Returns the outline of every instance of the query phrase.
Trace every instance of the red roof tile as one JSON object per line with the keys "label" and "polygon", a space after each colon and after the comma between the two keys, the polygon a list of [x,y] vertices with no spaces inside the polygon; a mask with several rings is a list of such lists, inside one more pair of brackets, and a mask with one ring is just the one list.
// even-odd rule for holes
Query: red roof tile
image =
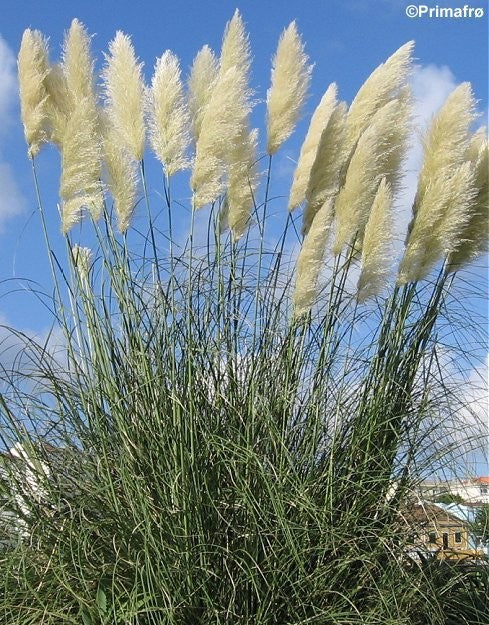
{"label": "red roof tile", "polygon": [[476,482],[482,484],[488,484],[489,486],[489,476],[481,476],[483,477],[478,477],[473,480]]}

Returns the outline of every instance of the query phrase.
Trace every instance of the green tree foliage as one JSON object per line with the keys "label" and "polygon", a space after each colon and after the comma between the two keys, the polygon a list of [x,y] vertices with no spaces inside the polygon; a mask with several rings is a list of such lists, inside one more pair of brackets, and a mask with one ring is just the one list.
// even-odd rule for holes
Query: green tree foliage
{"label": "green tree foliage", "polygon": [[447,492],[442,494],[438,496],[434,499],[434,503],[451,504],[455,503],[456,504],[462,504],[466,501],[459,494]]}
{"label": "green tree foliage", "polygon": [[480,539],[482,543],[489,543],[489,504],[484,504],[477,510],[474,521],[472,524],[472,532]]}

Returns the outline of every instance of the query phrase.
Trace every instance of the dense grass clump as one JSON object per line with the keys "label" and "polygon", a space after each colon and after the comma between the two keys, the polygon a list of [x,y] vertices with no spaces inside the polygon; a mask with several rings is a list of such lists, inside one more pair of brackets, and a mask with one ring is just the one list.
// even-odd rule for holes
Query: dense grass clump
{"label": "dense grass clump", "polygon": [[[400,280],[387,288],[383,239],[368,217],[371,207],[379,224],[387,225],[392,195],[397,193],[407,130],[409,43],[371,76],[349,110],[329,94],[308,136],[294,194],[306,202],[304,238],[297,233],[297,219],[285,210],[280,228],[266,235],[271,200],[272,156],[295,126],[287,102],[294,97],[297,111],[303,103],[311,70],[295,25],[284,31],[275,60],[272,107],[268,112],[269,146],[266,172],[256,156],[256,133],[249,132],[249,45],[238,13],[227,27],[220,62],[208,50],[201,52],[193,82],[195,161],[188,233],[177,239],[171,174],[187,161],[186,110],[176,59],[167,52],[157,66],[175,88],[173,99],[155,78],[150,111],[159,111],[150,128],[165,170],[164,197],[153,198],[140,151],[144,102],[138,101],[142,78],[129,38],[119,32],[109,48],[104,111],[99,111],[84,29],[76,20],[69,31],[62,67],[42,64],[45,39],[32,32],[23,39],[35,48],[22,57],[36,75],[23,116],[35,175],[34,154],[45,139],[58,142],[63,156],[62,227],[66,243],[66,262],[54,255],[37,177],[39,208],[54,281],[53,324],[64,336],[57,350],[18,334],[24,345],[18,363],[5,372],[6,384],[0,402],[4,446],[16,449],[16,459],[6,457],[0,481],[11,519],[3,529],[9,542],[0,554],[0,620],[11,625],[219,625],[325,624],[412,625],[485,622],[486,570],[411,559],[405,517],[416,482],[440,460],[438,413],[453,392],[440,364],[443,340],[450,335],[451,290],[457,279],[449,255],[459,251],[468,217],[452,233],[449,245],[437,239],[438,263],[427,279]],[[324,252],[335,217],[335,199],[341,192],[344,221],[338,228],[353,235],[333,256]],[[488,144],[466,156],[471,136],[459,128],[460,157],[478,172]],[[410,275],[434,260],[415,240],[403,268]],[[118,80],[130,81],[134,124],[124,121]],[[487,182],[472,175],[466,210],[476,211]],[[138,173],[148,220],[139,219],[137,232],[128,231],[138,199]],[[80,246],[72,228],[86,212],[91,249]],[[212,98],[229,96],[234,93],[234,119]],[[71,127],[70,107],[89,118],[77,129]],[[387,136],[379,131],[398,115],[399,126]],[[351,284],[361,260],[361,295]],[[78,74],[70,65],[70,51],[79,50]],[[295,275],[295,247],[301,243],[300,271]],[[290,64],[295,70],[296,88],[285,80]],[[209,128],[233,130],[211,140]],[[353,210],[344,198],[362,193]],[[197,199],[205,207],[206,217],[197,216]],[[107,186],[101,186],[102,170],[110,172]],[[326,159],[333,140],[336,162]],[[210,79],[199,82],[198,70]],[[417,212],[426,220],[426,205]]]}

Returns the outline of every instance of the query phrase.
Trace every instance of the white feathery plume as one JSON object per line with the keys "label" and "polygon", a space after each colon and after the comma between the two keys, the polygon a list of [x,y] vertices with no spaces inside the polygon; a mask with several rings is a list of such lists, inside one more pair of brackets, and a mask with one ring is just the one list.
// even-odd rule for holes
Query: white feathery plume
{"label": "white feathery plume", "polygon": [[[480,163],[481,158],[483,158],[484,153],[487,148],[488,138],[488,130],[486,126],[482,126],[475,131],[470,138],[469,144],[467,149],[466,158],[472,162],[477,170]],[[482,172],[480,172],[481,176]]]}
{"label": "white feathery plume", "polygon": [[191,181],[194,208],[198,208],[217,199],[225,191],[225,178],[234,154],[239,150],[242,139],[248,128],[248,119],[251,108],[251,92],[248,85],[248,74],[250,63],[250,54],[248,38],[244,30],[243,22],[237,10],[226,28],[223,42],[219,72],[203,114],[199,137],[196,146],[196,152]]}
{"label": "white feathery plume", "polygon": [[221,50],[219,71],[223,76],[229,69],[233,68],[242,73],[244,78],[248,76],[251,64],[251,53],[248,35],[246,33],[243,20],[237,8],[232,19],[227,23],[224,34]]}
{"label": "white feathery plume", "polygon": [[375,113],[369,126],[360,137],[347,169],[344,185],[339,192],[336,203],[336,234],[333,250],[338,255],[347,244],[356,236],[356,246],[360,247],[366,223],[381,179],[385,177],[393,192],[398,188],[401,177],[400,165],[406,153],[410,114],[409,99],[402,93],[401,96],[390,101]]}
{"label": "white feathery plume", "polygon": [[414,41],[410,41],[402,46],[383,63],[377,67],[362,85],[350,106],[347,122],[346,148],[348,152],[353,148],[362,134],[367,128],[376,112],[391,100],[399,95],[400,90],[406,85],[411,67],[412,58],[411,57],[414,46]]}
{"label": "white feathery plume", "polygon": [[449,255],[448,264],[449,271],[455,271],[488,250],[489,236],[489,149],[487,133],[487,128],[481,128],[474,135],[468,150],[467,155],[471,163],[474,174],[474,182],[477,194],[470,208],[468,220],[464,228],[459,234],[456,249]]}
{"label": "white feathery plume", "polygon": [[[244,85],[248,85],[248,78],[251,62],[251,54],[249,42],[240,13],[237,9],[232,18],[226,25],[223,37],[220,59],[218,60],[208,46],[204,46],[195,58],[189,81],[189,100],[192,123],[195,139],[199,139],[205,111],[218,81],[230,80],[225,78],[228,71],[233,70],[236,80]],[[246,86],[246,99],[252,95]]]}
{"label": "white feathery plume", "polygon": [[269,155],[274,154],[292,133],[298,120],[306,98],[311,77],[312,65],[308,65],[308,57],[304,51],[304,46],[297,31],[296,23],[292,22],[282,34],[280,38],[275,56],[272,63],[272,69],[271,86],[267,94],[267,151]]}
{"label": "white feathery plume", "polygon": [[[474,182],[471,178],[470,169],[465,165],[470,144],[470,127],[475,118],[475,103],[470,83],[462,83],[449,96],[433,120],[424,140],[424,157],[413,208],[413,217],[409,225],[406,249],[401,263],[398,280],[400,283],[423,279],[442,254],[451,252],[454,244],[447,241],[448,232],[453,232],[454,223],[458,223],[455,229],[460,229],[464,227],[462,212],[469,209],[466,200],[473,200]],[[448,216],[448,210],[456,211],[458,218]],[[444,229],[445,234],[441,234],[440,228],[446,218]],[[466,193],[466,199],[461,196]]]}
{"label": "white feathery plume", "polygon": [[196,153],[193,171],[191,179],[191,187],[194,193],[194,206],[198,208],[217,199],[224,191],[224,178],[232,149],[238,141],[244,127],[246,127],[248,115],[251,109],[248,98],[247,86],[243,76],[236,68],[231,68],[224,75],[219,77],[211,98],[205,110],[200,135],[196,147]]}
{"label": "white feathery plume", "polygon": [[93,110],[88,99],[80,99],[68,120],[61,140],[62,168],[60,187],[60,195],[62,199],[62,230],[65,234],[82,218],[84,209],[88,209],[95,220],[99,218],[103,207],[103,194],[100,180],[101,172],[99,121],[97,111]]}
{"label": "white feathery plume", "polygon": [[151,88],[149,92],[150,126],[150,141],[158,159],[163,163],[166,174],[170,176],[189,165],[186,151],[190,143],[189,130],[190,121],[182,84],[179,62],[176,56],[170,51],[166,51],[156,62]]}
{"label": "white feathery plume", "polygon": [[235,122],[235,132],[229,137],[227,150],[223,153],[224,167],[227,175],[226,196],[221,213],[221,222],[226,221],[232,232],[232,236],[235,241],[241,237],[249,223],[254,202],[254,197],[258,182],[258,178],[256,170],[256,154],[258,135],[257,129],[249,131],[249,115],[251,108],[249,101],[252,93],[249,87],[249,75],[251,63],[251,53],[248,35],[245,30],[243,21],[237,9],[233,17],[226,27],[220,56],[219,81],[231,70],[236,73],[236,80],[243,83],[244,87],[241,96],[241,111],[237,107]]}
{"label": "white feathery plume", "polygon": [[389,183],[393,197],[400,191],[404,172],[402,168],[407,152],[409,144],[409,137],[413,130],[412,106],[413,102],[410,87],[406,86],[400,90],[398,98],[393,101],[397,103],[398,109],[398,120],[391,132],[391,148],[387,152],[384,165],[387,182]]}
{"label": "white feathery plume", "polygon": [[361,264],[362,268],[357,287],[358,293],[357,297],[359,302],[363,302],[368,298],[381,292],[385,287],[391,271],[393,258],[392,249],[392,216],[391,212],[392,198],[391,188],[386,178],[382,178],[377,190],[365,229],[362,251]]}
{"label": "white feathery plume", "polygon": [[48,114],[50,130],[50,139],[62,150],[61,141],[71,114],[81,99],[85,101],[87,108],[87,115],[91,118],[98,107],[94,78],[94,65],[90,49],[91,39],[82,23],[75,18],[65,35],[63,46],[62,62],[51,66],[44,82],[49,97],[48,102]]}
{"label": "white feathery plume", "polygon": [[90,269],[92,262],[93,257],[93,253],[91,249],[87,247],[83,247],[75,243],[71,249],[74,265],[82,281],[86,281],[88,278]]}
{"label": "white feathery plume", "polygon": [[417,201],[421,202],[424,193],[431,182],[440,172],[461,164],[465,159],[465,155],[469,145],[470,135],[470,127],[476,118],[475,109],[475,102],[470,83],[466,82],[459,85],[448,97],[446,101],[434,118],[426,136],[424,140],[424,155],[422,168],[419,177],[417,196]]}
{"label": "white feathery plume", "polygon": [[49,122],[49,139],[61,149],[61,145],[62,137],[65,131],[66,125],[70,116],[70,112],[73,108],[73,100],[69,92],[67,84],[66,77],[61,64],[54,64],[50,69],[45,79],[45,86],[48,94],[47,111],[47,115]]}
{"label": "white feathery plume", "polygon": [[408,237],[409,237],[414,224],[419,207],[422,203],[424,195],[433,180],[441,173],[447,174],[452,169],[465,161],[470,137],[470,127],[476,117],[475,112],[475,102],[470,83],[466,82],[459,85],[449,96],[434,118],[424,138],[424,152],[422,169],[419,175],[416,195],[412,210],[413,216],[408,228]]}
{"label": "white feathery plume", "polygon": [[50,97],[50,115],[52,138],[59,146],[62,154],[62,170],[60,186],[60,195],[62,199],[62,229],[65,234],[83,215],[83,210],[87,209],[95,220],[99,218],[103,207],[103,192],[101,184],[101,142],[99,116],[94,85],[93,62],[90,50],[90,38],[83,25],[76,18],[65,35],[62,64],[53,68],[46,79]]}
{"label": "white feathery plume", "polygon": [[258,139],[258,129],[250,131],[245,129],[240,136],[230,157],[228,176],[226,201],[227,205],[227,222],[232,232],[233,240],[238,240],[243,234],[250,220],[254,203],[255,192],[258,185],[258,177],[256,169],[256,154]]}
{"label": "white feathery plume", "polygon": [[297,262],[295,288],[293,297],[294,317],[299,317],[309,312],[316,298],[317,292],[317,285],[323,263],[326,245],[332,224],[334,199],[330,197],[316,213],[309,230],[303,241]]}
{"label": "white feathery plume", "polygon": [[336,83],[332,83],[327,89],[312,116],[306,137],[302,145],[292,184],[290,191],[288,207],[291,211],[301,204],[306,199],[306,193],[312,168],[315,160],[322,133],[326,126],[336,105],[337,91]]}
{"label": "white feathery plume", "polygon": [[434,230],[432,238],[436,240],[442,254],[446,256],[453,252],[457,247],[459,238],[466,226],[470,217],[470,209],[477,195],[477,190],[475,182],[473,162],[466,161],[456,169],[451,177],[450,182],[453,187],[452,196],[451,200]]}
{"label": "white feathery plume", "polygon": [[129,155],[112,123],[106,113],[102,117],[103,139],[103,154],[108,178],[107,185],[113,198],[118,228],[121,233],[125,233],[131,224],[137,200],[138,190],[138,176],[137,161]]}
{"label": "white feathery plume", "polygon": [[37,155],[42,145],[47,139],[47,107],[48,95],[44,83],[46,77],[49,71],[48,50],[47,39],[37,30],[26,29],[23,34],[18,57],[18,71],[21,113],[25,137],[28,147],[28,154],[32,158]]}
{"label": "white feathery plume", "polygon": [[145,88],[142,73],[142,63],[138,62],[129,36],[119,31],[109,45],[109,55],[106,55],[106,65],[102,73],[104,82],[108,113],[115,128],[119,134],[123,143],[133,158],[140,162],[143,157],[145,143],[144,98]]}
{"label": "white feathery plume", "polygon": [[219,62],[209,46],[205,45],[198,53],[195,58],[192,66],[188,82],[189,96],[189,106],[192,124],[192,128],[195,141],[199,138],[204,112],[213,90],[218,75],[219,67]]}
{"label": "white feathery plume", "polygon": [[91,102],[91,107],[96,107],[96,99],[94,86],[93,61],[90,49],[91,40],[83,24],[79,20],[74,19],[71,24],[70,28],[65,35],[62,58],[62,66],[64,75],[66,79],[66,87],[72,99],[72,108],[81,98]]}
{"label": "white feathery plume", "polygon": [[321,134],[314,162],[312,166],[306,190],[306,204],[303,217],[302,234],[307,233],[316,213],[327,200],[337,194],[340,181],[340,175],[343,163],[344,145],[344,131],[347,107],[343,101],[335,106],[327,123]]}
{"label": "white feathery plume", "polygon": [[411,281],[418,281],[426,277],[437,261],[444,256],[455,250],[457,238],[466,226],[470,216],[470,207],[474,200],[476,193],[471,163],[467,161],[453,169],[446,169],[430,182],[426,189],[416,217],[400,267],[398,281],[401,284]]}

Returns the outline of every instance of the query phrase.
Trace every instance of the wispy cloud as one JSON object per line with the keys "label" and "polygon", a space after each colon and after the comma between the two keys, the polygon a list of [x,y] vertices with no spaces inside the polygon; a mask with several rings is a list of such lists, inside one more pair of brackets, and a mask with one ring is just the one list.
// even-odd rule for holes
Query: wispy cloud
{"label": "wispy cloud", "polygon": [[0,234],[5,230],[5,224],[8,219],[22,211],[24,204],[24,200],[16,181],[11,165],[5,159],[5,140],[8,132],[14,121],[17,95],[16,63],[15,56],[1,36],[0,37]]}
{"label": "wispy cloud", "polygon": [[[10,164],[6,162],[0,162],[0,233],[4,232],[5,228],[5,222],[10,218],[20,213],[23,209],[25,203],[23,197],[17,184]],[[1,118],[0,123],[1,126]]]}
{"label": "wispy cloud", "polygon": [[4,134],[7,123],[12,121],[12,107],[16,97],[17,86],[16,73],[15,69],[16,65],[14,55],[0,34],[0,118],[2,122],[0,125],[0,133]]}
{"label": "wispy cloud", "polygon": [[445,463],[452,471],[464,474],[468,472],[487,473],[489,432],[488,421],[489,387],[488,389],[489,355],[477,363],[471,361],[461,353],[459,349],[451,349],[440,344],[436,351],[436,363],[432,365],[427,389],[432,400],[434,410],[428,422],[429,435],[427,441],[431,450],[438,453]]}
{"label": "wispy cloud", "polygon": [[482,441],[486,452],[489,451],[488,447],[489,425],[489,352],[484,361],[471,370],[467,380],[460,383],[464,404],[461,413],[463,423],[480,432],[481,436],[486,440]]}
{"label": "wispy cloud", "polygon": [[0,310],[0,390],[4,391],[8,389],[11,384],[18,387],[18,383],[25,392],[30,392],[37,382],[47,382],[44,378],[45,368],[49,366],[54,370],[58,370],[61,377],[67,370],[67,347],[65,335],[62,329],[56,325],[39,331],[35,331],[29,328],[17,328]]}

